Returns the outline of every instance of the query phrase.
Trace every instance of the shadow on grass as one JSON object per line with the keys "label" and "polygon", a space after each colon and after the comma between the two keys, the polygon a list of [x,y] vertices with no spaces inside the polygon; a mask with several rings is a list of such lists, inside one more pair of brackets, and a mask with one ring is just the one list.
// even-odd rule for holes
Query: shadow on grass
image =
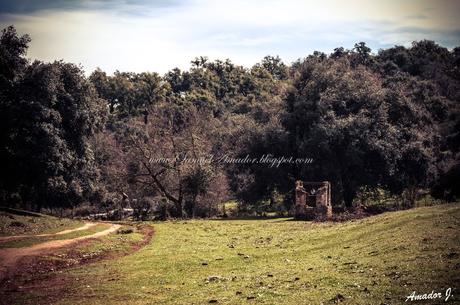
{"label": "shadow on grass", "polygon": [[237,217],[217,218],[210,219],[208,220],[215,221],[224,221],[253,220],[276,220],[273,222],[281,222],[292,221],[296,222],[301,221],[305,222],[305,220],[301,220],[295,219],[291,217],[275,216],[239,216]]}

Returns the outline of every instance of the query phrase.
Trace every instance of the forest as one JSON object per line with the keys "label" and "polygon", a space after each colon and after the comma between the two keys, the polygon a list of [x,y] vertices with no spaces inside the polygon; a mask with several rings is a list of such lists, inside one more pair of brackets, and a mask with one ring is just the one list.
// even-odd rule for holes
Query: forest
{"label": "forest", "polygon": [[2,29],[0,41],[0,205],[58,214],[64,211],[91,214],[131,206],[137,219],[200,218],[227,216],[223,202],[236,202],[238,213],[250,215],[272,212],[284,215],[291,214],[295,181],[330,181],[332,186],[332,204],[335,211],[344,211],[379,200],[398,208],[412,208],[421,196],[429,196],[443,203],[460,199],[460,111],[460,47],[449,49],[429,40],[414,41],[411,45],[372,50],[363,42],[356,43],[353,48],[336,47],[331,54],[316,52],[289,64],[277,56],[267,56],[251,67],[240,66],[228,59],[212,61],[203,56],[193,59],[189,70],[172,69],[167,73],[117,71],[111,75],[99,69],[85,73],[81,66],[59,60],[51,63],[27,60],[27,49],[32,37],[18,34],[14,26]]}

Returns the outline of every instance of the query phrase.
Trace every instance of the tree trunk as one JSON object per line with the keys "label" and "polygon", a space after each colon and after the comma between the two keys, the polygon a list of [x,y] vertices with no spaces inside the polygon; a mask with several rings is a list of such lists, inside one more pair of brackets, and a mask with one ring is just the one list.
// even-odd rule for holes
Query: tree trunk
{"label": "tree trunk", "polygon": [[39,213],[40,213],[41,209],[41,202],[39,202],[35,204],[34,207],[34,212]]}
{"label": "tree trunk", "polygon": [[356,192],[348,190],[344,190],[343,193],[343,197],[345,205],[347,208],[351,208],[353,205],[353,200],[355,197],[356,196]]}
{"label": "tree trunk", "polygon": [[414,207],[417,199],[417,188],[414,186],[410,186],[404,191],[403,196],[403,202],[405,206],[405,207],[410,208]]}
{"label": "tree trunk", "polygon": [[177,200],[178,201],[174,201],[176,212],[176,217],[178,218],[182,218],[183,216],[182,204],[181,202]]}

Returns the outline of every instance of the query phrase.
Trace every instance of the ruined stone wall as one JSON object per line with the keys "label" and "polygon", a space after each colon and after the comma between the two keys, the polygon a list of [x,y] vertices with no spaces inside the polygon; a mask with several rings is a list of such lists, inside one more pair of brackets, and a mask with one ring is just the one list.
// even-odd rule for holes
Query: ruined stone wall
{"label": "ruined stone wall", "polygon": [[322,218],[332,218],[331,192],[331,186],[328,181],[320,182],[305,182],[305,187],[303,181],[296,181],[295,196],[295,217],[299,219],[309,219],[321,217]]}

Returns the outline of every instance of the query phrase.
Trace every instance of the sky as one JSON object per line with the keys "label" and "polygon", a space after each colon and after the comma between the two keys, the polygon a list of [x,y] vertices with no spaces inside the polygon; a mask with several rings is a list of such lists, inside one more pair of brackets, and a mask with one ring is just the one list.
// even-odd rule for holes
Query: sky
{"label": "sky", "polygon": [[32,39],[27,56],[32,60],[36,59],[46,61],[62,60],[80,64],[88,74],[98,67],[111,74],[116,70],[137,72],[148,71],[163,74],[176,67],[184,70],[190,68],[190,61],[199,56],[207,56],[211,59],[231,59],[234,63],[248,67],[260,61],[265,55],[279,55],[287,64],[304,57],[316,50],[330,53],[334,48],[342,46],[351,50],[356,42],[364,41],[377,53],[379,49],[399,45],[409,46],[413,41],[425,39],[434,40],[449,49],[460,45],[460,0],[297,0],[155,0],[109,0],[105,1],[75,0],[0,0],[0,27],[14,25],[20,34],[29,34]]}

